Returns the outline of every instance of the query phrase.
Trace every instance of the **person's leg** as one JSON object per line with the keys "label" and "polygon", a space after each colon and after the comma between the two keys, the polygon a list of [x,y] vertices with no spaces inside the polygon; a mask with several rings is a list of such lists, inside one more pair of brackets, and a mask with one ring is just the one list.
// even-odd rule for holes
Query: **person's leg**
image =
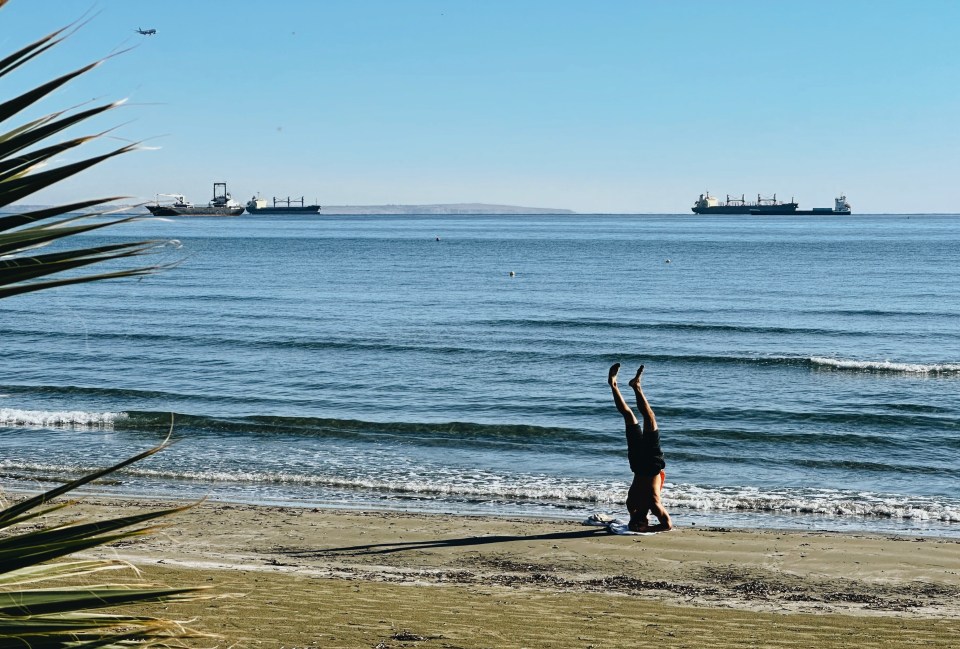
{"label": "person's leg", "polygon": [[643,431],[645,435],[657,429],[657,423],[653,411],[642,390],[641,381],[641,376],[644,369],[642,364],[637,371],[636,376],[628,382],[633,389],[636,397],[638,408],[643,419]]}
{"label": "person's leg", "polygon": [[615,405],[618,411],[624,418],[627,425],[636,425],[638,421],[636,417],[625,401],[617,385],[617,375],[620,367],[620,363],[616,363],[610,367],[608,374],[608,383],[611,388]]}

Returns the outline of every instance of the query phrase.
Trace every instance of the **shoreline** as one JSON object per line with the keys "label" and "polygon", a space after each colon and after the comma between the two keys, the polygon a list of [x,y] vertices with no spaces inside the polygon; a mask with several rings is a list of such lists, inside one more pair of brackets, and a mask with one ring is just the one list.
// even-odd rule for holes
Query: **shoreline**
{"label": "shoreline", "polygon": [[[779,531],[795,533],[861,534],[896,537],[919,537],[960,541],[960,523],[940,520],[922,520],[919,524],[910,519],[894,517],[870,517],[851,514],[834,516],[826,514],[740,510],[709,510],[685,508],[671,504],[668,498],[667,506],[682,528],[700,529],[721,527],[743,531]],[[543,508],[524,511],[518,506],[492,511],[456,502],[420,502],[413,506],[402,500],[382,500],[374,505],[360,500],[349,503],[328,502],[321,498],[310,500],[240,498],[221,493],[210,503],[271,508],[318,509],[351,512],[379,511],[444,516],[536,519],[579,522],[596,512],[626,517],[623,507],[596,506],[589,508],[565,508],[550,512]],[[180,495],[162,493],[125,492],[113,493],[96,489],[81,489],[75,493],[85,499],[106,499],[184,503],[197,502],[208,498],[212,489],[189,489]],[[40,489],[6,485],[0,487],[0,499],[6,493],[20,497],[32,496],[40,493]],[[59,485],[60,480],[49,480]]]}
{"label": "shoreline", "polygon": [[[245,596],[169,606],[163,613],[198,617],[199,628],[224,634],[229,641],[276,646],[406,646],[392,636],[407,630],[428,647],[568,647],[636,645],[623,639],[639,629],[675,646],[729,646],[742,645],[748,626],[759,644],[771,643],[789,626],[792,645],[853,646],[921,638],[931,646],[947,646],[960,631],[960,541],[865,534],[687,527],[651,536],[618,536],[571,521],[263,506],[205,502],[172,518],[163,533],[94,553],[98,556],[128,561],[142,570],[146,578],[174,585],[213,585],[215,594],[241,593]],[[89,497],[55,517],[93,519],[170,506],[171,501]],[[273,628],[268,621],[279,616],[290,622]],[[510,602],[510,614],[495,602]]]}

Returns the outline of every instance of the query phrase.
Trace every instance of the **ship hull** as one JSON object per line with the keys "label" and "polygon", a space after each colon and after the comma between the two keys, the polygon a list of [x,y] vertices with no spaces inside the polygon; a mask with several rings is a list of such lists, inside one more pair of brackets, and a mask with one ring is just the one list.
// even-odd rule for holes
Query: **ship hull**
{"label": "ship hull", "polygon": [[149,205],[145,207],[155,216],[215,216],[228,217],[237,216],[243,213],[244,209],[242,206],[236,207],[196,207],[182,208],[163,205]]}
{"label": "ship hull", "polygon": [[308,206],[297,206],[287,207],[283,206],[258,208],[248,206],[246,209],[248,213],[253,214],[318,214],[321,208],[319,205],[312,205]]}
{"label": "ship hull", "polygon": [[755,205],[724,205],[696,207],[691,208],[694,213],[699,214],[751,214],[755,213],[772,214],[793,214],[797,213],[797,203],[789,203],[785,204],[772,206],[766,206],[759,208]]}
{"label": "ship hull", "polygon": [[748,211],[752,215],[832,215],[850,215],[852,210],[836,210],[828,208],[815,208],[811,210],[796,210],[788,212],[774,211],[763,209],[755,209]]}

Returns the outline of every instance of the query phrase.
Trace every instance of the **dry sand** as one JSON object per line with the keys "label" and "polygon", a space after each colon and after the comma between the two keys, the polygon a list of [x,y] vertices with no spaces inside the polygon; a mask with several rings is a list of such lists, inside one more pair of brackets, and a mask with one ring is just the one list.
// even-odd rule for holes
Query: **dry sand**
{"label": "dry sand", "polygon": [[[683,528],[653,536],[619,536],[567,521],[306,509],[206,503],[175,517],[172,526],[154,537],[118,545],[100,553],[139,565],[146,578],[170,585],[209,585],[215,593],[243,595],[144,610],[181,618],[197,616],[194,627],[224,635],[224,645],[276,647],[457,648],[504,647],[636,647],[650,642],[659,647],[960,647],[960,540],[809,532]],[[100,518],[146,507],[162,508],[168,503],[93,498],[71,510]]]}

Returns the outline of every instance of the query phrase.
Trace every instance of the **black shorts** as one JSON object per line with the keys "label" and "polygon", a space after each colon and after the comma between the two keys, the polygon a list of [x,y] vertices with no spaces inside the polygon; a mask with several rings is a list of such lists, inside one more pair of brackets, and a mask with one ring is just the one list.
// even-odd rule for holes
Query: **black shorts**
{"label": "black shorts", "polygon": [[664,469],[666,465],[660,445],[659,436],[659,430],[654,430],[645,436],[639,423],[626,425],[626,434],[628,450],[628,458],[631,470],[636,474],[643,476],[654,476]]}

